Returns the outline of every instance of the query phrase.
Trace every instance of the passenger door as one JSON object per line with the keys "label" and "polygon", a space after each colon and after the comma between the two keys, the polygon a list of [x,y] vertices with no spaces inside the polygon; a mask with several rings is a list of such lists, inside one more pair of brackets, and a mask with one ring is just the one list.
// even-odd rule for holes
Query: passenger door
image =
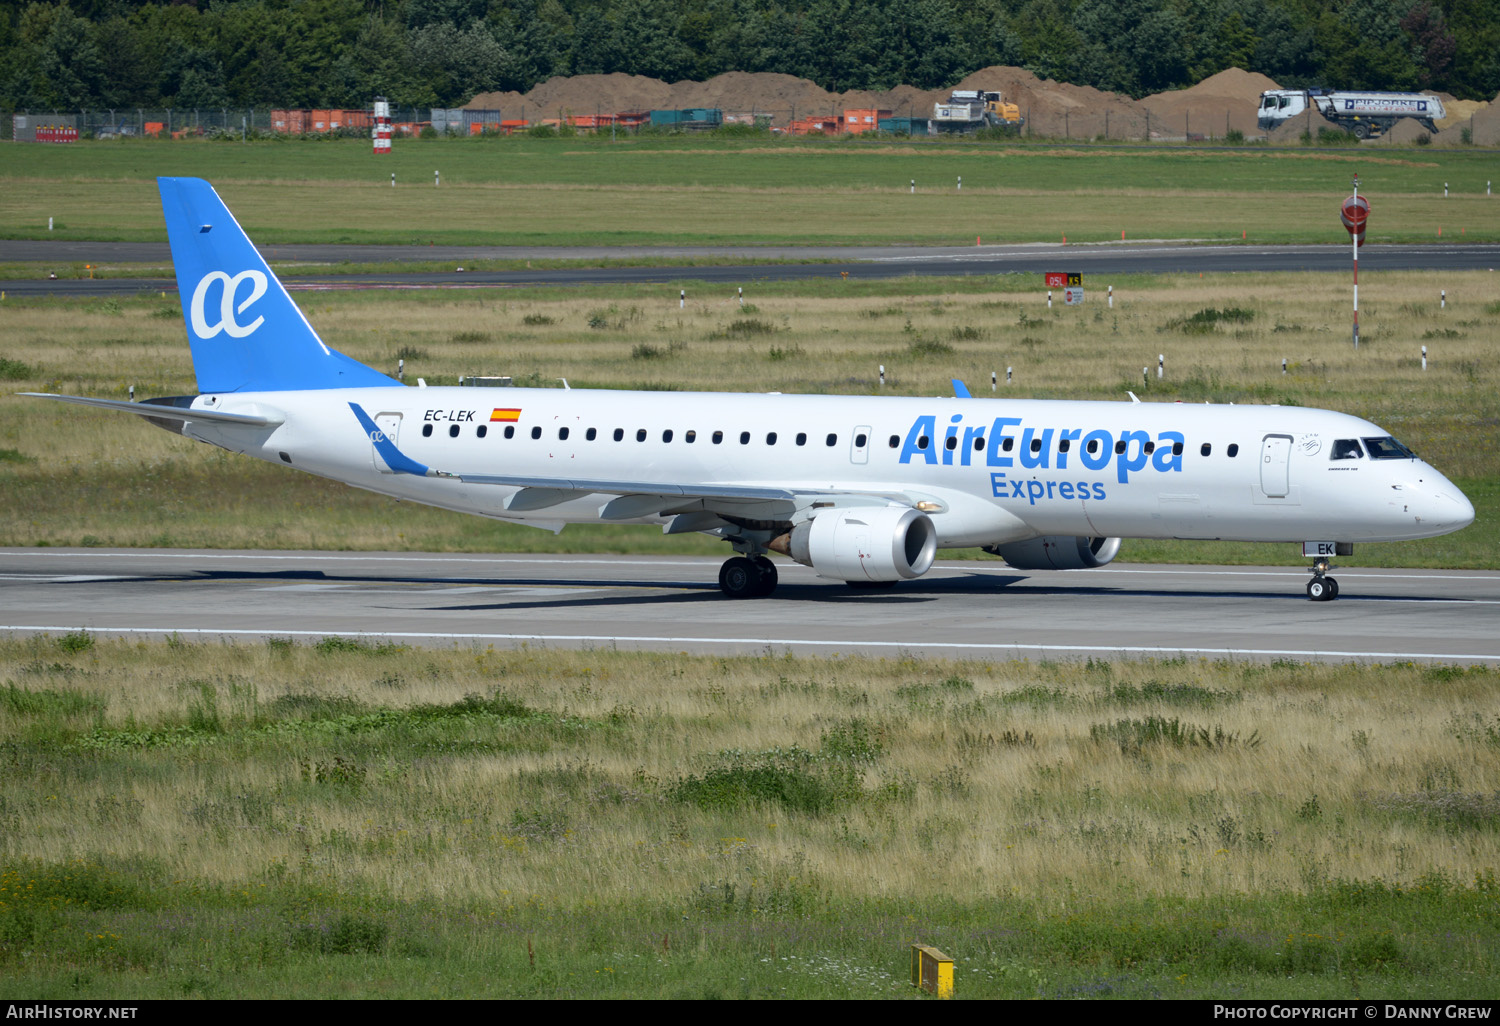
{"label": "passenger door", "polygon": [[[399,432],[402,418],[402,414],[398,412],[384,412],[377,415],[374,420],[380,432],[394,445],[399,445]],[[372,438],[372,446],[371,450],[372,464],[379,472],[388,474],[393,472],[379,454]]]}
{"label": "passenger door", "polygon": [[1290,435],[1268,435],[1263,438],[1260,469],[1260,481],[1263,494],[1270,498],[1285,498],[1289,493],[1289,461],[1292,439]]}

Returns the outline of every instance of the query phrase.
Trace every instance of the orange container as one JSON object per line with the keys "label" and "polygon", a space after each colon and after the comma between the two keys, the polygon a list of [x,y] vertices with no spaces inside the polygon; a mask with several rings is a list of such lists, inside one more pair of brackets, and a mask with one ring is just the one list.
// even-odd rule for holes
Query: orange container
{"label": "orange container", "polygon": [[165,126],[163,122],[146,122],[143,127],[144,133],[149,136],[155,137],[160,135]]}

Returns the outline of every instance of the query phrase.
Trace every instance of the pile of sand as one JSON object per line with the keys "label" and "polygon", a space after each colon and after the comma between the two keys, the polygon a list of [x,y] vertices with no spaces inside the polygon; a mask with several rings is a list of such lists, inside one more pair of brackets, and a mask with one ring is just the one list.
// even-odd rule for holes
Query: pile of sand
{"label": "pile of sand", "polygon": [[1291,118],[1269,133],[1268,138],[1272,144],[1281,145],[1297,144],[1305,132],[1309,132],[1315,141],[1321,129],[1325,128],[1336,131],[1343,131],[1311,108],[1305,113]]}
{"label": "pile of sand", "polygon": [[1472,127],[1472,143],[1477,146],[1500,146],[1500,94],[1497,94],[1495,100],[1484,107],[1473,112],[1467,124],[1455,125],[1455,130],[1464,127]]}
{"label": "pile of sand", "polygon": [[1412,143],[1421,136],[1426,135],[1436,138],[1414,118],[1406,118],[1397,121],[1385,134],[1374,141],[1383,144],[1396,145]]}
{"label": "pile of sand", "polygon": [[1216,74],[1189,88],[1147,96],[1141,102],[1153,117],[1152,134],[1158,136],[1200,135],[1221,139],[1231,128],[1248,137],[1262,134],[1256,123],[1261,92],[1280,88],[1273,80],[1263,75],[1232,68]]}
{"label": "pile of sand", "polygon": [[[650,109],[717,108],[734,115],[769,115],[774,126],[783,127],[794,118],[838,114],[850,108],[884,108],[899,117],[929,118],[934,104],[947,99],[952,89],[997,90],[1027,118],[1032,131],[1040,135],[1084,140],[1105,136],[1116,139],[1205,137],[1219,139],[1233,128],[1248,137],[1260,136],[1256,121],[1261,92],[1279,87],[1271,78],[1232,67],[1187,89],[1155,94],[1138,101],[1122,95],[1037,77],[1022,68],[995,66],[976,71],[947,89],[921,90],[905,85],[886,91],[827,92],[812,81],[782,74],[730,72],[703,82],[685,81],[669,84],[656,79],[620,74],[561,77],[545,81],[524,95],[513,92],[479,94],[465,105],[468,109],[502,110],[505,117],[532,119]],[[1437,124],[1442,131],[1435,141],[1457,141],[1462,128],[1472,127],[1474,145],[1500,145],[1500,102],[1458,101],[1443,96],[1448,116]],[[1295,144],[1304,132],[1335,127],[1315,113],[1292,118],[1269,135],[1272,143]],[[1415,122],[1406,119],[1385,136],[1394,143],[1412,140],[1423,131]]]}

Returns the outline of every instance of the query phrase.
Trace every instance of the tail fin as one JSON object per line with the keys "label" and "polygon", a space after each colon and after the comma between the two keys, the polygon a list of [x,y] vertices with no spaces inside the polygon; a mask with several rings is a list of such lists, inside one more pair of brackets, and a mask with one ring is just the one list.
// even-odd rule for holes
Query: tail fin
{"label": "tail fin", "polygon": [[401,383],[325,346],[209,183],[199,178],[158,178],[164,214],[200,392],[272,391],[394,386]]}

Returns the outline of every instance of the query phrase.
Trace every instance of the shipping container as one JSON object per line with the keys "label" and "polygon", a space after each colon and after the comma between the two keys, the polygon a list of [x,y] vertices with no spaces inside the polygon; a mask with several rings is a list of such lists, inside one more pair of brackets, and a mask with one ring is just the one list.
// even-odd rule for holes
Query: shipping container
{"label": "shipping container", "polygon": [[893,111],[873,108],[865,109],[847,109],[844,114],[844,132],[851,134],[857,134],[878,131],[880,121],[891,117]]}
{"label": "shipping container", "polygon": [[927,118],[901,117],[880,118],[878,122],[878,130],[887,133],[916,136],[924,136],[929,134],[929,127]]}

